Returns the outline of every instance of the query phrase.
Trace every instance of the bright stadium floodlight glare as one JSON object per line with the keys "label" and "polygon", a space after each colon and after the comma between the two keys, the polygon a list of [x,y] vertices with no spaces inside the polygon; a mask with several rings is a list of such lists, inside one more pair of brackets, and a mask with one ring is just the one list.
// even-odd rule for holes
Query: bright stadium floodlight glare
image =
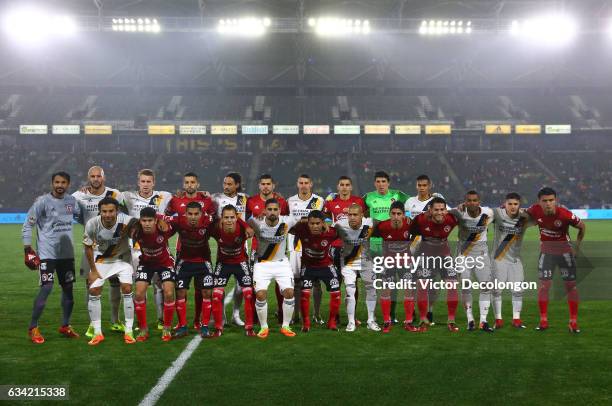
{"label": "bright stadium floodlight glare", "polygon": [[456,35],[471,34],[473,29],[471,21],[455,20],[423,20],[420,25],[418,31],[420,35],[432,35],[436,36],[451,35]]}
{"label": "bright stadium floodlight glare", "polygon": [[155,34],[161,32],[161,26],[156,18],[138,17],[140,18],[112,18],[112,23],[111,27],[112,31],[123,32],[130,32],[151,33]]}
{"label": "bright stadium floodlight glare", "polygon": [[268,18],[244,17],[246,18],[232,19],[223,19],[219,20],[217,27],[218,32],[223,35],[229,35],[254,38],[263,36],[267,31],[267,30],[272,24],[272,20]]}
{"label": "bright stadium floodlight glare", "polygon": [[49,39],[73,36],[77,30],[77,25],[72,17],[65,15],[54,14],[38,8],[30,8],[26,7],[7,12],[3,20],[3,28],[6,34],[14,40],[24,44],[37,44]]}
{"label": "bright stadium floodlight glare", "polygon": [[313,28],[317,35],[326,36],[337,36],[360,35],[366,35],[371,32],[371,28],[369,20],[337,18],[333,17],[324,17],[322,18],[309,18],[308,23],[309,27]]}
{"label": "bright stadium floodlight glare", "polygon": [[509,32],[513,36],[531,41],[532,42],[548,46],[552,46],[565,45],[577,36],[578,26],[575,20],[565,15],[554,14],[552,15],[542,16],[531,19],[512,21]]}

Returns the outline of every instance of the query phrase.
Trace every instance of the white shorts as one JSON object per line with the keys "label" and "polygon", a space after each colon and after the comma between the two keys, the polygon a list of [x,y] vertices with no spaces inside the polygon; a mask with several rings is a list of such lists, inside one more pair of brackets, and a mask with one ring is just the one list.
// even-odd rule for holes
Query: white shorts
{"label": "white shorts", "polygon": [[357,276],[359,275],[363,281],[366,288],[373,284],[376,277],[376,275],[371,267],[367,267],[364,269],[348,266],[344,266],[341,271],[344,282],[346,286],[356,284]]}
{"label": "white shorts", "polygon": [[301,258],[302,252],[300,251],[289,251],[289,259],[294,278],[296,279],[300,279],[301,277]]}
{"label": "white shorts", "polygon": [[494,280],[501,282],[524,282],[524,272],[523,265],[520,259],[515,260],[517,261],[510,261],[506,260],[496,261],[498,260],[493,261],[493,274]]}
{"label": "white shorts", "polygon": [[[492,273],[491,261],[489,256],[487,252],[480,254],[471,254],[466,258],[473,257],[468,263],[470,263],[470,266],[463,265],[464,268],[463,272],[459,272],[459,265],[455,264],[455,269],[457,273],[461,280],[467,279],[471,281],[474,274],[478,282],[489,282],[493,280]],[[481,259],[481,262],[476,262],[477,257]]]}
{"label": "white shorts", "polygon": [[279,286],[281,292],[288,288],[294,288],[294,281],[293,274],[289,262],[286,258],[280,261],[259,262],[254,265],[253,277],[254,281],[254,287],[256,292],[262,290],[267,290],[269,285],[272,280],[275,280]]}
{"label": "white shorts", "polygon": [[100,287],[104,285],[105,280],[113,276],[118,276],[120,283],[125,284],[131,284],[133,283],[132,279],[133,271],[131,264],[120,261],[122,262],[106,263],[100,263],[95,265],[101,277],[95,280],[90,286],[90,288]]}

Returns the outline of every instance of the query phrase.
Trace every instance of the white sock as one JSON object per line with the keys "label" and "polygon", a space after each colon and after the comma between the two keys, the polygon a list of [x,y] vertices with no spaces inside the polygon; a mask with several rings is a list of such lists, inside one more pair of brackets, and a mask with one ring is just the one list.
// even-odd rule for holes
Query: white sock
{"label": "white sock", "polygon": [[347,314],[349,323],[355,323],[355,309],[356,305],[355,298],[356,286],[346,286],[346,296],[345,300],[346,302]]}
{"label": "white sock", "polygon": [[513,297],[512,300],[513,315],[513,319],[520,319],[520,315],[522,308],[522,297],[518,296],[520,297]]}
{"label": "white sock", "polygon": [[463,304],[465,309],[468,322],[474,321],[473,311],[472,304],[473,303],[472,298],[471,289],[470,291],[466,291],[462,292],[462,298]]}
{"label": "white sock", "polygon": [[283,312],[283,320],[282,327],[289,327],[291,321],[293,316],[295,305],[295,298],[291,298],[291,299],[284,298],[282,306]]}
{"label": "white sock", "polygon": [[132,292],[128,294],[123,294],[124,313],[125,319],[125,333],[131,333],[132,331],[134,319],[134,308],[133,297]]}
{"label": "white sock", "polygon": [[[163,290],[156,287],[154,288],[155,292],[154,292],[157,315],[158,320],[163,320]],[[127,314],[126,316],[126,322],[127,320]]]}
{"label": "white sock", "polygon": [[494,293],[493,298],[493,303],[495,319],[502,319],[502,297],[501,292],[498,294]]}
{"label": "white sock", "polygon": [[375,288],[371,285],[366,285],[366,306],[368,314],[368,322],[375,321],[375,312],[377,301],[377,296]]}
{"label": "white sock", "polygon": [[97,296],[89,295],[88,308],[89,313],[91,322],[94,328],[95,335],[102,334],[101,325],[101,306],[100,295]]}
{"label": "white sock", "polygon": [[479,301],[480,315],[480,322],[482,323],[487,321],[487,318],[489,310],[490,304],[490,300],[481,300]]}
{"label": "white sock", "polygon": [[110,290],[111,314],[111,323],[115,324],[119,322],[119,311],[121,300],[121,295],[120,286],[110,286]]}
{"label": "white sock", "polygon": [[255,303],[257,315],[262,329],[268,328],[267,319],[268,307],[267,300],[261,301],[257,298]]}

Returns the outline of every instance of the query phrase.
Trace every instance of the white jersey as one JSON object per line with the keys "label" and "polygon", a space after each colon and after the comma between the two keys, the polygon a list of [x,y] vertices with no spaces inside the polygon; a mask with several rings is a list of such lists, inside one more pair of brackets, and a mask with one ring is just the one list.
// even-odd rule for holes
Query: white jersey
{"label": "white jersey", "polygon": [[520,255],[523,236],[526,230],[525,226],[527,219],[522,215],[512,218],[507,214],[505,208],[494,208],[494,226],[495,234],[493,248],[493,256],[496,261],[506,260],[513,262],[520,260]]}
{"label": "white jersey", "polygon": [[211,196],[217,208],[217,217],[221,219],[223,207],[227,205],[231,205],[236,207],[238,215],[243,219],[245,218],[245,212],[248,198],[246,194],[242,193],[237,193],[237,195],[232,197],[227,196],[223,193],[216,193]]}
{"label": "white jersey", "polygon": [[435,197],[444,198],[441,194],[437,193],[433,193],[430,198],[423,201],[419,200],[419,196],[413,196],[408,199],[405,204],[405,211],[411,219],[415,218],[419,214],[428,210],[430,201]]}
{"label": "white jersey", "polygon": [[251,217],[250,221],[254,223],[254,227],[257,239],[257,262],[280,261],[285,259],[287,246],[288,232],[298,221],[289,216],[280,216],[278,223],[274,226],[269,226],[264,218],[260,220]]}
{"label": "white jersey", "polygon": [[140,216],[140,211],[146,207],[152,207],[159,213],[163,215],[173,195],[168,192],[162,191],[154,191],[150,197],[142,197],[138,191],[127,191],[123,193],[123,199],[128,210],[128,214],[133,217],[138,219]]}
{"label": "white jersey", "polygon": [[72,194],[76,199],[81,209],[81,215],[80,222],[84,225],[92,218],[98,215],[99,213],[98,203],[104,198],[111,197],[117,200],[120,205],[124,205],[123,196],[121,192],[116,189],[106,187],[102,194],[98,195],[93,194],[88,191],[84,193],[80,191],[77,191]]}
{"label": "white jersey", "polygon": [[101,216],[97,216],[89,220],[86,225],[83,241],[84,246],[94,246],[94,258],[96,263],[104,263],[125,262],[130,263],[131,253],[128,237],[126,230],[129,222],[134,218],[123,213],[119,213],[115,225],[109,229],[102,224]]}
{"label": "white jersey", "polygon": [[480,207],[480,213],[475,217],[470,216],[465,208],[461,213],[457,210],[450,211],[457,219],[459,224],[458,239],[458,247],[460,255],[467,255],[474,252],[479,254],[488,251],[487,244],[487,230],[488,226],[493,220],[493,210],[488,207]]}
{"label": "white jersey", "polygon": [[334,226],[343,242],[342,258],[344,266],[349,266],[352,268],[363,270],[370,267],[372,262],[372,257],[370,251],[370,238],[373,232],[373,223],[371,218],[363,218],[361,226],[356,229],[351,228],[347,218],[337,221]]}
{"label": "white jersey", "polygon": [[[298,194],[288,197],[287,201],[289,209],[289,216],[298,222],[301,218],[306,217],[314,210],[321,210],[322,212],[325,203],[325,199],[315,194],[311,194],[310,198],[306,200],[302,200]],[[290,245],[289,249],[292,251],[301,251],[301,243],[294,235],[290,235],[289,240]]]}

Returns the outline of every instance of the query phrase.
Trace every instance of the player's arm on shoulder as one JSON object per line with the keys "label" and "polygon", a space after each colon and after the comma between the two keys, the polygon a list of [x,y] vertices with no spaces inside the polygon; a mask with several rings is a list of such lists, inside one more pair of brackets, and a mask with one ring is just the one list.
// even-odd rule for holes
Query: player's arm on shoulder
{"label": "player's arm on shoulder", "polygon": [[237,221],[240,226],[245,230],[245,233],[247,237],[247,239],[253,237],[255,233],[255,231],[249,224],[239,217],[238,217]]}
{"label": "player's arm on shoulder", "polygon": [[257,235],[257,236],[261,234],[261,230],[257,219],[254,217],[250,217],[246,222],[254,231],[255,235]]}

